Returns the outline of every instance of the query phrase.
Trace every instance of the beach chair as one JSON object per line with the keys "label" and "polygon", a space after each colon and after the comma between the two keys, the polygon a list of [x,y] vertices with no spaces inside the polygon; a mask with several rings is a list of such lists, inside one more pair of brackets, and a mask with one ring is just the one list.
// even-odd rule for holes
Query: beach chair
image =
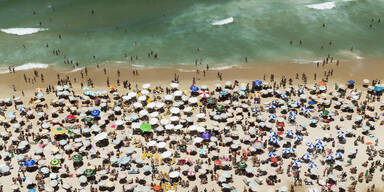
{"label": "beach chair", "polygon": [[152,153],[147,153],[147,158],[151,159],[150,158],[152,157]]}
{"label": "beach chair", "polygon": [[164,183],[163,182],[162,187],[163,191],[167,190],[166,189],[166,184]]}
{"label": "beach chair", "polygon": [[147,154],[145,153],[142,154],[142,159],[145,159]]}
{"label": "beach chair", "polygon": [[172,187],[173,192],[174,191],[177,191],[177,185],[175,183]]}
{"label": "beach chair", "polygon": [[171,185],[169,184],[167,184],[166,191],[170,191],[171,189]]}
{"label": "beach chair", "polygon": [[170,165],[173,165],[175,163],[175,159],[173,157],[170,163]]}

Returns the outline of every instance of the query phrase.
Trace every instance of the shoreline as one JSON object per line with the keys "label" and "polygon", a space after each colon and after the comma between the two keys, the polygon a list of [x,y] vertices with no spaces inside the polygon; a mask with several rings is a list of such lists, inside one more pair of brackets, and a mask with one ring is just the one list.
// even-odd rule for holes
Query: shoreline
{"label": "shoreline", "polygon": [[[17,95],[20,95],[20,90],[31,90],[31,87],[45,87],[57,84],[57,76],[68,78],[75,84],[82,82],[86,85],[88,79],[92,79],[95,86],[106,86],[106,80],[109,78],[111,85],[116,85],[119,78],[120,84],[125,80],[133,84],[150,83],[165,83],[169,84],[173,79],[175,74],[179,76],[180,86],[187,87],[192,84],[192,79],[196,78],[196,83],[203,84],[213,85],[227,81],[251,81],[259,79],[269,81],[272,73],[278,82],[284,75],[287,79],[292,78],[294,84],[304,82],[301,80],[303,72],[307,76],[308,84],[313,84],[320,81],[325,77],[323,73],[333,71],[333,75],[328,79],[331,81],[346,83],[347,80],[353,79],[360,83],[364,79],[382,79],[384,76],[378,69],[384,64],[384,60],[372,60],[365,59],[354,61],[341,61],[338,67],[335,62],[327,64],[323,67],[321,63],[317,69],[316,64],[295,64],[289,63],[263,64],[234,67],[222,70],[209,69],[204,77],[202,65],[198,75],[195,68],[188,71],[181,71],[178,69],[167,67],[144,69],[108,65],[97,67],[87,67],[88,75],[85,75],[85,68],[72,69],[68,69],[53,67],[16,71],[15,73],[6,73],[0,74],[0,81],[5,83],[0,84],[0,88],[8,90],[12,90],[12,85],[16,85]],[[33,83],[25,83],[23,75],[32,80],[34,77],[37,81]],[[133,70],[137,70],[139,74],[137,77],[132,75]],[[217,73],[222,73],[222,81],[217,77]],[[34,71],[38,71],[38,77],[34,76]],[[41,73],[44,77],[44,82],[41,81]],[[296,79],[296,73],[299,73],[299,79]],[[104,67],[108,73],[104,75]],[[317,80],[313,79],[316,72]],[[116,74],[119,69],[120,77]],[[5,94],[0,92],[0,96]],[[80,77],[83,72],[83,78]]]}

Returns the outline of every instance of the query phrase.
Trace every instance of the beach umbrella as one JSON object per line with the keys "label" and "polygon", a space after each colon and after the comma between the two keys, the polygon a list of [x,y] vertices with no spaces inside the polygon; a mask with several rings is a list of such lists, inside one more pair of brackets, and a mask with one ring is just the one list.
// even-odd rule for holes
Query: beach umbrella
{"label": "beach umbrella", "polygon": [[176,171],[173,171],[169,173],[169,177],[172,178],[176,178],[180,176],[180,172]]}
{"label": "beach umbrella", "polygon": [[310,162],[309,165],[310,168],[314,168],[317,167],[317,164],[313,162]]}
{"label": "beach umbrella", "polygon": [[302,156],[303,159],[307,159],[307,160],[311,159],[311,155],[307,153]]}
{"label": "beach umbrella", "polygon": [[323,109],[322,114],[326,116],[329,115],[329,111],[328,110],[324,110]]}
{"label": "beach umbrella", "polygon": [[316,149],[324,149],[324,145],[320,144],[317,144],[316,147]]}
{"label": "beach umbrella", "polygon": [[200,136],[201,138],[206,139],[210,139],[211,138],[211,134],[204,132],[206,133],[202,133]]}
{"label": "beach umbrella", "polygon": [[341,159],[343,158],[343,153],[342,152],[338,152],[335,154],[336,158]]}
{"label": "beach umbrella", "polygon": [[276,117],[276,115],[274,114],[270,114],[267,116],[271,119],[275,119]]}
{"label": "beach umbrella", "polygon": [[52,167],[59,167],[61,164],[61,160],[59,159],[54,159],[50,161],[49,165]]}
{"label": "beach umbrella", "polygon": [[96,173],[97,172],[93,169],[87,169],[84,171],[84,175],[87,177],[91,177],[95,175]]}
{"label": "beach umbrella", "polygon": [[104,132],[100,133],[95,136],[94,135],[94,139],[96,142],[106,139],[108,137],[108,133],[107,132]]}
{"label": "beach umbrella", "polygon": [[66,134],[67,132],[67,130],[61,127],[56,127],[58,128],[55,128],[52,130],[53,134],[58,135],[62,134]]}
{"label": "beach umbrella", "polygon": [[30,160],[26,160],[24,163],[25,166],[28,167],[34,166],[36,163],[34,160],[28,159]]}
{"label": "beach umbrella", "polygon": [[21,107],[20,108],[19,106],[18,111],[25,111],[26,108],[23,106]]}
{"label": "beach umbrella", "polygon": [[262,81],[258,80],[254,80],[256,81],[253,81],[253,85],[255,86],[259,86],[262,85]]}
{"label": "beach umbrella", "polygon": [[256,141],[253,143],[253,147],[257,149],[259,149],[263,148],[263,143],[260,141]]}
{"label": "beach umbrella", "polygon": [[291,136],[295,135],[293,134],[295,133],[291,130],[287,130],[289,131],[286,131],[286,135]]}
{"label": "beach umbrella", "polygon": [[247,166],[247,164],[245,162],[241,161],[237,163],[237,167],[241,169],[245,169]]}
{"label": "beach umbrella", "polygon": [[315,148],[315,145],[309,142],[307,144],[308,148],[312,149]]}
{"label": "beach umbrella", "polygon": [[228,95],[230,93],[228,91],[224,90],[222,91],[220,91],[219,94],[225,96],[223,95]]}
{"label": "beach umbrella", "polygon": [[224,106],[220,104],[217,104],[216,107],[215,107],[217,111],[223,111],[224,110]]}
{"label": "beach umbrella", "polygon": [[100,114],[100,110],[94,109],[96,110],[92,110],[90,114],[90,115],[94,117],[98,117]]}
{"label": "beach umbrella", "polygon": [[209,96],[209,91],[205,90],[201,90],[199,93],[200,97],[204,98],[208,98]]}
{"label": "beach umbrella", "polygon": [[302,138],[302,137],[298,135],[294,137],[295,142],[296,141],[300,141]]}
{"label": "beach umbrella", "polygon": [[356,82],[352,80],[349,80],[348,83],[350,84],[354,84]]}
{"label": "beach umbrella", "polygon": [[150,132],[152,128],[150,124],[146,123],[142,123],[140,126],[140,130],[144,132]]}
{"label": "beach umbrella", "polygon": [[196,92],[200,89],[196,86],[191,86],[190,89],[192,92]]}
{"label": "beach umbrella", "polygon": [[289,117],[290,120],[295,120],[296,118],[296,116],[294,115],[292,115],[290,116]]}
{"label": "beach umbrella", "polygon": [[71,159],[75,162],[81,162],[83,160],[83,156],[79,154],[74,154],[76,155],[72,155]]}
{"label": "beach umbrella", "polygon": [[308,104],[311,105],[317,104],[313,101],[308,101]]}
{"label": "beach umbrella", "polygon": [[377,85],[374,89],[374,91],[379,92],[383,92],[383,88],[378,86]]}
{"label": "beach umbrella", "polygon": [[156,184],[153,188],[154,191],[160,191],[161,190],[161,186],[157,185]]}
{"label": "beach umbrella", "polygon": [[321,139],[315,139],[315,143],[318,144],[322,144],[323,142],[323,140]]}
{"label": "beach umbrella", "polygon": [[268,155],[269,158],[276,157],[277,157],[277,154],[274,152],[269,152]]}
{"label": "beach umbrella", "polygon": [[291,163],[292,167],[299,167],[300,166],[300,162],[301,161],[298,160],[294,161]]}
{"label": "beach umbrella", "polygon": [[335,157],[331,154],[330,154],[326,156],[326,159],[329,160],[333,160],[334,158]]}

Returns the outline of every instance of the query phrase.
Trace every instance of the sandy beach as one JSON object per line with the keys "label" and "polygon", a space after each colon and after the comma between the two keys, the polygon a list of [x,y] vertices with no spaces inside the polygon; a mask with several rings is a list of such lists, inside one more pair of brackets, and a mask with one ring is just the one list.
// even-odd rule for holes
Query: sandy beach
{"label": "sandy beach", "polygon": [[[139,75],[132,75],[135,69],[110,67],[89,68],[75,71],[52,68],[20,71],[0,75],[0,98],[11,98],[11,106],[3,99],[0,132],[2,132],[0,164],[2,168],[1,184],[3,191],[21,190],[54,191],[194,191],[314,191],[367,191],[375,185],[374,191],[383,191],[381,152],[384,148],[381,143],[383,115],[380,108],[384,105],[373,89],[379,82],[370,89],[372,81],[383,78],[383,73],[378,70],[383,63],[379,60],[362,60],[325,64],[318,67],[314,64],[272,64],[219,70],[205,70],[205,66],[199,66],[199,72],[185,72],[169,68],[137,69]],[[160,108],[153,108],[149,103],[163,103]],[[90,92],[101,92],[98,101]],[[198,91],[192,91],[193,77]],[[210,104],[208,98],[214,99],[214,104]],[[74,155],[82,159],[75,162]],[[111,159],[119,159],[117,165]],[[222,73],[222,80],[217,76]],[[49,170],[42,171],[44,166]],[[17,180],[24,177],[25,181]],[[137,119],[131,116],[138,115]]]}

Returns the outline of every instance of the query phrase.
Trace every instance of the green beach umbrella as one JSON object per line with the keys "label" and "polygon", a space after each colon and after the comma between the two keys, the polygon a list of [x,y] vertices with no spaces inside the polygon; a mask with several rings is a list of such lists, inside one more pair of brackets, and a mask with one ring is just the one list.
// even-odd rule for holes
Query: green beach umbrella
{"label": "green beach umbrella", "polygon": [[237,163],[238,168],[243,169],[245,169],[247,166],[248,165],[244,162],[241,161]]}
{"label": "green beach umbrella", "polygon": [[323,110],[322,114],[323,112],[323,115],[328,115],[329,113],[329,111],[327,110]]}
{"label": "green beach umbrella", "polygon": [[224,110],[224,106],[220,104],[216,105],[216,110],[219,111],[223,111]]}
{"label": "green beach umbrella", "polygon": [[72,160],[75,162],[81,162],[83,159],[82,155],[76,154],[72,156]]}
{"label": "green beach umbrella", "polygon": [[52,167],[59,167],[61,164],[61,160],[57,159],[52,159],[54,160],[51,160],[49,165]]}
{"label": "green beach umbrella", "polygon": [[140,130],[144,132],[150,132],[151,130],[151,125],[147,123],[142,123],[140,126]]}
{"label": "green beach umbrella", "polygon": [[95,175],[96,173],[94,169],[87,169],[84,171],[84,175],[87,177],[91,177]]}
{"label": "green beach umbrella", "polygon": [[83,120],[86,122],[91,122],[93,119],[90,117],[85,117]]}
{"label": "green beach umbrella", "polygon": [[210,97],[211,98],[207,98],[207,102],[210,104],[213,104],[217,101],[215,99]]}

